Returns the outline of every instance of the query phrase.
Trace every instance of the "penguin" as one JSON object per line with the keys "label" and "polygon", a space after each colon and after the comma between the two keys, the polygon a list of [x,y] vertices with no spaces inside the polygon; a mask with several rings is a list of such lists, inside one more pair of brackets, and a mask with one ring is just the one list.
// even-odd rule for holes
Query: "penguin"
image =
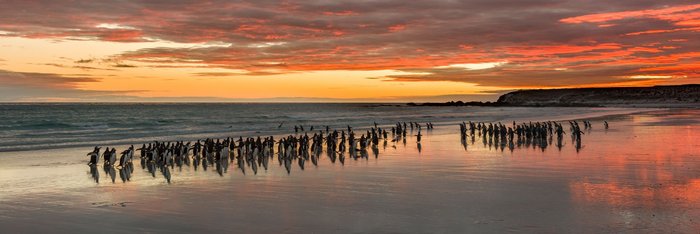
{"label": "penguin", "polygon": [[116,148],[113,148],[111,152],[110,153],[109,160],[109,164],[110,166],[114,166],[117,158],[116,153]]}
{"label": "penguin", "polygon": [[99,155],[100,147],[98,147],[96,146],[93,151],[87,154],[89,157],[90,155],[90,161],[89,159],[88,165],[96,165],[99,160]]}

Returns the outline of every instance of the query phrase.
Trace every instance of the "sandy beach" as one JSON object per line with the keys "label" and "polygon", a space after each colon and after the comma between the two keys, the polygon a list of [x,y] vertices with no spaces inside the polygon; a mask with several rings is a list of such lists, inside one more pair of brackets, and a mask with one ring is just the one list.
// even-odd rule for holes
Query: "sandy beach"
{"label": "sandy beach", "polygon": [[[347,160],[342,164],[322,157],[316,167],[309,163],[303,171],[295,164],[290,174],[275,161],[268,170],[244,174],[233,164],[221,176],[214,168],[174,167],[169,184],[161,173],[151,174],[135,161],[133,174],[125,181],[123,172],[99,169],[99,184],[91,175],[85,155],[89,147],[0,153],[0,228],[11,233],[92,233],[161,232],[178,233],[201,232],[273,233],[328,232],[357,233],[461,233],[469,232],[604,233],[657,233],[662,232],[697,233],[700,229],[700,139],[699,111],[692,109],[679,109],[592,118],[593,129],[585,134],[582,148],[578,153],[568,138],[560,150],[553,145],[546,149],[520,147],[513,150],[490,147],[477,139],[465,148],[460,144],[457,126],[452,124],[438,125],[434,130],[425,131],[420,153],[413,136],[404,144],[389,144],[367,159]],[[602,120],[610,122],[611,129],[603,129]]]}

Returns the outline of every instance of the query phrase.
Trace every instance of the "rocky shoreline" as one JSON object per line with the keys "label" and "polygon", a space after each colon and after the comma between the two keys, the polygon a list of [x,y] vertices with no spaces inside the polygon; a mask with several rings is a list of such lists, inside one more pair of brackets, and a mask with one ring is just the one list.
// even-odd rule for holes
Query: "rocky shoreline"
{"label": "rocky shoreline", "polygon": [[618,106],[653,107],[700,107],[700,84],[689,84],[691,85],[636,87],[591,88],[548,89],[526,90],[519,90],[502,95],[496,102],[473,102],[453,101],[442,103],[408,103],[409,106],[518,106],[541,107],[595,107]]}

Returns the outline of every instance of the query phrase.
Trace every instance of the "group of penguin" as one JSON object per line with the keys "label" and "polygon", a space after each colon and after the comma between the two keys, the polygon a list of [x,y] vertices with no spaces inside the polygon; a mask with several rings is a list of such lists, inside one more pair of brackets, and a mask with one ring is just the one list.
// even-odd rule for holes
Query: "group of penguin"
{"label": "group of penguin", "polygon": [[[93,177],[97,182],[100,178],[96,168],[101,158],[106,171],[115,182],[115,169],[119,170],[123,182],[128,181],[133,170],[134,155],[139,151],[141,166],[155,177],[158,169],[170,183],[170,169],[193,165],[196,171],[201,164],[203,171],[210,166],[215,166],[219,176],[227,172],[229,163],[235,163],[244,175],[248,169],[257,174],[259,168],[268,169],[270,161],[276,156],[278,162],[290,174],[294,161],[302,171],[309,160],[315,167],[324,151],[332,163],[336,162],[345,163],[345,152],[352,159],[369,158],[368,149],[378,158],[380,141],[387,147],[388,142],[392,142],[392,147],[396,148],[396,143],[401,142],[405,145],[408,133],[417,130],[415,138],[419,152],[421,151],[422,129],[433,130],[433,123],[399,122],[392,126],[390,131],[375,124],[358,137],[356,132],[349,126],[342,130],[332,130],[327,125],[325,131],[297,133],[304,126],[294,126],[296,134],[283,137],[277,140],[273,137],[208,139],[193,142],[153,142],[136,149],[133,145],[121,152],[118,158],[116,148],[107,148],[100,154],[101,147],[96,147],[88,155]],[[472,145],[476,136],[481,137],[485,146],[491,147],[494,145],[502,150],[507,146],[512,151],[515,145],[545,149],[556,135],[557,145],[561,150],[563,134],[566,134],[561,123],[551,121],[517,124],[513,122],[512,126],[496,123],[470,122],[460,122],[460,133],[462,145],[467,148],[467,138],[471,137]],[[578,151],[581,147],[581,134],[584,134],[577,121],[569,121],[572,139]],[[589,130],[593,127],[590,122],[583,120],[584,130]],[[608,129],[608,122],[603,125]]]}
{"label": "group of penguin", "polygon": [[[90,158],[88,164],[95,173],[99,160],[103,159],[105,171],[111,175],[115,174],[113,169],[120,169],[120,175],[125,168],[129,172],[133,172],[133,158],[137,151],[140,153],[141,166],[155,177],[155,172],[159,170],[170,183],[170,169],[178,167],[193,165],[196,171],[201,165],[204,171],[210,166],[215,166],[217,172],[221,175],[227,172],[229,163],[235,162],[238,168],[244,173],[249,169],[256,175],[259,168],[268,169],[270,160],[276,156],[280,166],[284,166],[288,174],[291,170],[294,161],[304,171],[306,162],[310,161],[316,166],[324,150],[332,163],[336,162],[345,163],[345,152],[351,159],[369,158],[368,150],[372,150],[373,156],[378,157],[380,140],[384,142],[382,147],[386,148],[390,139],[393,148],[398,141],[406,144],[406,138],[408,130],[418,129],[416,140],[420,151],[421,132],[422,126],[416,122],[401,122],[392,126],[390,132],[380,127],[376,124],[358,137],[352,127],[347,126],[347,130],[332,130],[327,126],[325,131],[297,133],[277,140],[273,137],[209,139],[199,140],[195,142],[161,142],[155,141],[144,145],[136,150],[133,145],[121,153],[121,157],[117,161],[117,149],[107,147],[104,153],[100,154],[101,147],[95,147],[92,152],[87,154]],[[433,123],[424,123],[427,129],[433,129]],[[303,126],[295,126],[295,130],[303,129]],[[98,181],[99,176],[93,173],[93,177]]]}
{"label": "group of penguin", "polygon": [[[556,146],[560,151],[563,146],[563,137],[566,133],[562,124],[554,121],[521,123],[517,125],[514,121],[511,126],[507,126],[501,123],[493,123],[473,122],[469,121],[460,123],[460,136],[462,144],[466,150],[467,144],[467,138],[470,137],[473,145],[476,136],[481,137],[484,146],[500,148],[503,151],[507,146],[512,152],[516,146],[519,148],[523,146],[536,148],[538,147],[543,151],[551,144],[555,136],[557,141]],[[581,147],[582,134],[586,134],[580,128],[578,121],[569,121],[569,129],[572,141],[578,153]],[[592,130],[591,122],[583,119],[584,130]],[[608,121],[604,121],[604,129],[609,129]]]}
{"label": "group of penguin", "polygon": [[[103,160],[105,165],[121,167],[125,166],[127,163],[132,162],[134,153],[134,149],[133,145],[126,150],[122,151],[117,165],[117,153],[116,148],[111,149],[107,147],[102,155]],[[95,147],[93,151],[87,154],[90,157],[88,165],[97,165],[100,159],[100,147]]]}
{"label": "group of penguin", "polygon": [[[107,174],[111,176],[112,182],[115,182],[116,174],[115,168],[119,170],[120,178],[125,182],[131,179],[131,173],[133,173],[133,163],[134,147],[132,146],[126,150],[122,151],[118,161],[117,160],[117,152],[115,148],[110,149],[108,146],[102,154],[104,169]],[[100,147],[95,147],[92,152],[86,154],[90,157],[88,164],[90,167],[90,172],[94,180],[99,184],[99,171],[97,170],[97,166],[100,160]]]}

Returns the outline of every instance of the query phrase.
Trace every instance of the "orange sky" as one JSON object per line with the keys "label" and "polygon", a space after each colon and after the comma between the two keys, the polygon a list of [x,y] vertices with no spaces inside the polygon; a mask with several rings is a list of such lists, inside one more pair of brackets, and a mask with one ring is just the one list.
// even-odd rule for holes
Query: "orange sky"
{"label": "orange sky", "polygon": [[594,5],[579,1],[519,0],[481,1],[477,0],[453,1],[168,1],[129,2],[89,1],[80,3],[59,1],[9,1],[0,12],[0,101],[352,101],[401,101],[494,100],[498,94],[512,89],[533,88],[631,86],[696,83],[700,80],[700,5],[687,1],[665,1],[638,3],[616,2]]}

